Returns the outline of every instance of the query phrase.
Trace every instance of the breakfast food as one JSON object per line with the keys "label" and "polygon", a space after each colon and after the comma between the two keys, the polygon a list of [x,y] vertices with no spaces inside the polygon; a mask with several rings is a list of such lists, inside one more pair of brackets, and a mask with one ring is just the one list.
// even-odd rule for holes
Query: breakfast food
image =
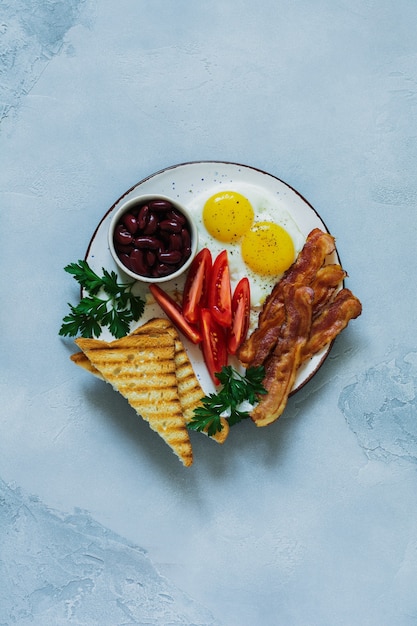
{"label": "breakfast food", "polygon": [[[90,280],[84,288],[82,307],[72,310],[81,318],[77,328],[86,335],[75,340],[81,351],[71,356],[73,362],[112,385],[166,442],[188,468],[194,460],[188,430],[200,431],[221,443],[228,437],[230,427],[249,417],[256,426],[265,426],[277,420],[284,410],[295,385],[303,384],[335,338],[361,311],[361,303],[343,284],[347,274],[339,263],[333,236],[320,227],[301,233],[297,213],[286,200],[286,191],[282,195],[239,181],[230,187],[217,180],[217,187],[193,196],[185,211],[194,233],[197,224],[199,248],[186,263],[187,273],[166,282],[163,289],[156,283],[183,261],[188,252],[191,231],[187,230],[187,220],[166,197],[141,199],[113,217],[108,235],[111,252],[117,265],[119,261],[112,248],[113,243],[126,269],[147,276],[144,283],[126,284],[132,314],[124,325],[114,323],[118,292],[102,311],[103,320],[110,320],[109,329],[113,336],[126,335],[115,341],[100,341],[88,337],[100,335],[100,324],[95,320],[88,321],[83,302],[97,294],[95,273],[87,267],[81,268]],[[144,317],[149,320],[131,332],[131,320],[137,323],[142,313],[132,298],[134,293],[145,299]],[[104,269],[104,281],[116,285],[117,275]],[[75,336],[75,324],[64,334]],[[195,376],[193,363],[202,382]]]}
{"label": "breakfast food", "polygon": [[[135,333],[109,343],[94,339],[78,338],[76,343],[90,361],[92,367],[99,371],[105,381],[109,383],[124,396],[135,411],[161,436],[177,455],[185,466],[191,466],[193,459],[192,450],[178,390],[175,359],[175,336],[152,326],[145,332]],[[195,388],[189,391],[194,394]],[[186,409],[191,408],[191,402]]]}
{"label": "breakfast food", "polygon": [[264,386],[267,392],[253,409],[251,417],[257,426],[265,426],[279,418],[285,407],[298,370],[301,365],[333,340],[346,326],[350,320],[361,314],[361,303],[347,288],[337,289],[346,272],[339,265],[333,264],[325,265],[326,259],[334,250],[334,237],[318,229],[314,229],[307,238],[306,243],[297,259],[280,282],[276,286],[261,311],[257,328],[239,350],[239,357],[246,368],[261,365],[265,368]]}
{"label": "breakfast food", "polygon": [[303,349],[308,339],[312,315],[312,304],[314,295],[312,289],[307,286],[287,285],[284,290],[286,313],[286,319],[278,338],[264,365],[265,369],[265,376],[263,384],[267,392],[260,400],[251,413],[251,417],[257,426],[265,426],[276,420],[282,413],[295,380],[298,369],[301,364]]}
{"label": "breakfast food", "polygon": [[346,327],[350,320],[354,319],[360,315],[362,310],[362,306],[358,298],[347,288],[342,288],[333,299],[314,316],[311,327],[308,339],[302,353],[302,362],[305,362],[322,349],[323,346],[327,345],[334,340],[337,335]]}
{"label": "breakfast food", "polygon": [[204,204],[202,215],[205,228],[215,239],[224,243],[236,242],[251,228],[255,214],[252,205],[247,198],[237,191],[221,191],[209,197]]}
{"label": "breakfast food", "polygon": [[[310,232],[304,245],[296,260],[281,280],[277,282],[265,302],[259,315],[257,328],[239,350],[238,356],[242,364],[246,367],[262,363],[273,346],[285,317],[285,310],[283,294],[285,285],[304,284],[309,284],[315,279],[325,260],[335,249],[334,238],[329,234],[317,228]],[[340,284],[340,276],[345,275],[342,269],[338,275],[337,271],[333,284],[335,288]]]}
{"label": "breakfast food", "polygon": [[249,278],[251,289],[251,305],[254,310],[260,306],[283,274],[292,263],[304,245],[305,238],[293,217],[287,209],[284,201],[268,192],[254,185],[241,182],[228,188],[219,188],[199,197],[189,208],[192,213],[198,226],[200,248],[205,247],[209,248],[214,259],[225,249],[228,255],[232,285],[236,285],[242,277]]}
{"label": "breakfast food", "polygon": [[[170,322],[163,318],[157,318],[149,321],[136,329],[132,334],[110,343],[92,339],[79,338],[75,342],[82,351],[71,354],[71,361],[98,377],[108,382],[127,399],[129,403],[171,447],[186,467],[192,465],[192,450],[186,426],[191,420],[195,410],[204,396],[204,392],[196,376],[190,360],[176,330]],[[229,431],[227,421],[223,421],[224,428],[212,437],[219,443],[224,443]]]}
{"label": "breakfast food", "polygon": [[[340,264],[328,262],[335,249],[334,237],[318,228],[310,232],[300,253],[281,279],[277,281],[259,314],[257,327],[246,340],[243,333],[238,344],[234,345],[236,327],[244,327],[246,333],[248,318],[249,296],[244,297],[239,287],[246,278],[239,282],[232,299],[230,278],[227,262],[227,252],[222,250],[212,264],[209,249],[202,249],[195,259],[190,272],[192,284],[187,280],[184,291],[182,307],[169,301],[169,296],[156,286],[150,286],[150,290],[164,310],[183,332],[188,333],[186,315],[194,322],[188,326],[199,336],[194,343],[200,343],[207,368],[215,385],[221,384],[220,374],[228,364],[228,357],[236,354],[242,367],[246,369],[262,367],[264,371],[263,387],[266,393],[255,402],[250,415],[257,426],[265,426],[279,418],[285,408],[301,365],[328,345],[350,321],[361,313],[361,303],[348,289],[341,287],[346,274]],[[201,413],[202,418],[207,419],[207,412]]]}
{"label": "breakfast food", "polygon": [[181,304],[156,284],[149,285],[150,293],[167,316],[191,343],[200,345],[207,369],[214,384],[219,385],[218,373],[228,364],[229,355],[234,355],[245,338],[249,327],[250,307],[250,290],[248,278],[244,277],[240,280],[232,293],[227,251],[223,250],[212,262],[211,252],[206,248],[202,248],[193,261],[183,289]]}
{"label": "breakfast food", "polygon": [[144,277],[160,278],[171,275],[184,265],[191,254],[191,227],[185,215],[168,199],[156,198],[148,201],[133,203],[120,217],[114,229],[113,236],[113,243],[115,251],[125,267],[135,273]]}

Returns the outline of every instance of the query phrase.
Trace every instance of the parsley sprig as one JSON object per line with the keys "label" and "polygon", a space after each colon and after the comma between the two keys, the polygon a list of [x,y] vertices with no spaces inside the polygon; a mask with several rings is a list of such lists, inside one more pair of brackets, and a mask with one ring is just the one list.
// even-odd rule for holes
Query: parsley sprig
{"label": "parsley sprig", "polygon": [[114,271],[110,272],[102,268],[103,275],[99,276],[93,271],[85,260],[79,260],[78,263],[71,263],[63,269],[74,277],[74,278],[87,293],[75,307],[69,303],[70,313],[63,318],[63,323],[58,334],[62,336],[75,336],[79,334],[84,337],[99,337],[102,331],[102,327],[107,327],[115,338],[119,338],[128,334],[131,321],[137,321],[143,314],[145,303],[141,297],[132,294],[132,288],[135,282],[119,283],[117,275]]}
{"label": "parsley sprig", "polygon": [[196,408],[192,419],[188,424],[188,429],[199,431],[206,430],[207,434],[211,436],[222,430],[223,426],[221,421],[221,417],[227,417],[230,427],[249,417],[249,412],[241,406],[246,402],[253,406],[258,400],[258,396],[267,393],[262,383],[265,374],[263,366],[248,368],[243,376],[231,366],[224,366],[220,373],[216,374],[222,386],[217,393],[212,393],[204,397],[200,406]]}

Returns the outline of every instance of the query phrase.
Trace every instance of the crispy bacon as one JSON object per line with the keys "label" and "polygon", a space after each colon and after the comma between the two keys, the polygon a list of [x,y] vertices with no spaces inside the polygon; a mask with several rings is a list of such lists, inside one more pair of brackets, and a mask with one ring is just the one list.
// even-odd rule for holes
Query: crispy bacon
{"label": "crispy bacon", "polygon": [[[277,340],[279,329],[285,318],[284,293],[286,285],[310,285],[316,278],[327,256],[333,252],[335,248],[334,238],[329,234],[315,228],[308,236],[305,244],[296,260],[283,277],[275,286],[265,302],[258,319],[258,326],[238,351],[238,357],[244,367],[260,365],[273,349]],[[331,273],[328,271],[327,277]],[[336,283],[340,283],[340,278]]]}
{"label": "crispy bacon", "polygon": [[273,317],[274,306],[283,300],[283,289],[286,284],[301,284],[308,285],[314,278],[318,270],[323,264],[327,256],[331,254],[335,249],[335,242],[333,237],[328,233],[316,228],[311,231],[308,236],[302,250],[295,261],[287,271],[279,282],[275,286],[266,301],[259,317],[260,325],[266,319]]}
{"label": "crispy bacon", "polygon": [[287,285],[284,290],[284,295],[286,318],[274,350],[265,363],[265,376],[263,384],[268,393],[264,395],[252,412],[251,417],[257,426],[265,426],[278,419],[285,407],[289,393],[294,383],[297,371],[300,365],[304,347],[308,340],[312,317],[312,308],[314,293],[308,286],[293,286]]}
{"label": "crispy bacon", "polygon": [[347,274],[339,264],[326,263],[328,257],[334,250],[334,237],[315,228],[309,235],[305,245],[294,263],[268,297],[258,319],[258,326],[239,351],[238,356],[245,367],[263,365],[265,369],[265,377],[263,383],[268,393],[260,398],[258,405],[253,410],[251,416],[257,426],[265,426],[278,419],[285,407],[300,365],[309,359],[332,341],[346,327],[350,320],[360,316],[362,309],[360,301],[347,288],[340,288]]}
{"label": "crispy bacon", "polygon": [[329,303],[344,279],[346,278],[346,273],[339,264],[328,264],[320,268],[310,285],[314,292],[313,311],[313,317],[315,318],[325,306]]}
{"label": "crispy bacon", "polygon": [[[314,292],[313,309],[313,319],[317,316],[325,306],[331,299],[342,281],[346,275],[345,271],[337,264],[329,264],[320,268],[310,286]],[[280,329],[285,317],[285,306],[283,301],[276,304],[276,313],[274,318],[263,320],[261,331],[258,333],[256,351],[251,361],[246,363],[246,367],[261,365],[274,349],[280,333]]]}
{"label": "crispy bacon", "polygon": [[358,298],[348,289],[344,288],[338,292],[333,301],[313,320],[309,338],[303,349],[302,356],[302,362],[309,359],[326,345],[335,339],[335,338],[348,324],[350,320],[358,317],[362,311],[362,306]]}

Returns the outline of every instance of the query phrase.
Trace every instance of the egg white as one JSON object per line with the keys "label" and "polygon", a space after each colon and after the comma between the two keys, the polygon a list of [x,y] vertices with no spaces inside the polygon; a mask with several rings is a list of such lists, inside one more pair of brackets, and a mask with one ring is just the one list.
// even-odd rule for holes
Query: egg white
{"label": "egg white", "polygon": [[282,226],[289,234],[293,241],[296,257],[301,250],[307,237],[302,233],[292,217],[285,208],[281,199],[256,186],[243,183],[236,182],[227,186],[223,185],[210,188],[207,193],[199,196],[188,207],[196,222],[199,233],[199,249],[206,247],[210,249],[213,259],[223,250],[227,249],[231,276],[232,290],[239,280],[245,276],[249,278],[251,290],[251,300],[252,316],[254,321],[260,308],[276,283],[283,275],[262,276],[252,271],[243,260],[240,247],[240,242],[230,243],[221,242],[212,237],[205,227],[203,219],[203,209],[206,202],[213,195],[226,191],[236,191],[248,199],[254,210],[254,222],[269,221]]}

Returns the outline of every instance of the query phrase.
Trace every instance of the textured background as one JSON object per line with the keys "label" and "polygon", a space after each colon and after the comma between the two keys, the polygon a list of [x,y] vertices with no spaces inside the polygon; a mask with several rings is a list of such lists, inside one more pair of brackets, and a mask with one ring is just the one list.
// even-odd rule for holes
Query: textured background
{"label": "textured background", "polygon": [[[417,5],[415,0],[335,0],[188,1],[0,0],[0,252],[1,256],[0,569],[0,625],[77,626],[177,625],[268,626],[409,626],[417,624],[417,342],[415,333],[417,204]],[[239,425],[223,448],[196,436],[194,466],[187,471],[111,389],[77,371],[69,360],[73,342],[57,337],[61,319],[79,292],[62,267],[82,257],[100,218],[122,193],[150,173],[179,162],[209,159],[234,161],[263,169],[288,182],[313,204],[335,236],[350,286],[363,302],[363,314],[339,337],[319,374],[290,400],[285,416],[268,429],[254,430],[248,422]]]}

